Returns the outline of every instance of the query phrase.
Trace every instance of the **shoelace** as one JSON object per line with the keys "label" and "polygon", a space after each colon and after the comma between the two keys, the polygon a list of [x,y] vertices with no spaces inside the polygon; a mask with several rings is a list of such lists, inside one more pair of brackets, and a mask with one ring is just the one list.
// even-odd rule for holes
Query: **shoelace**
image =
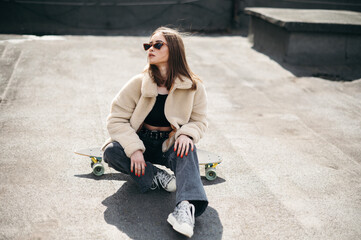
{"label": "shoelace", "polygon": [[153,178],[153,181],[150,189],[153,190],[157,189],[159,187],[158,182],[156,178]]}
{"label": "shoelace", "polygon": [[158,171],[157,177],[159,181],[159,182],[163,188],[167,188],[166,187],[170,181],[174,178],[174,176],[170,176],[166,173],[162,171],[160,171],[159,173]]}
{"label": "shoelace", "polygon": [[[153,178],[153,182],[151,188],[151,190],[154,190],[158,188],[160,183],[163,189],[165,189],[168,184],[174,177],[175,176],[170,176],[166,173],[162,171],[159,171],[155,177]],[[158,182],[159,180],[159,184]]]}
{"label": "shoelace", "polygon": [[180,204],[179,207],[178,212],[179,220],[180,222],[184,222],[189,224],[192,226],[194,226],[195,218],[194,214],[195,212],[195,208],[193,204]]}

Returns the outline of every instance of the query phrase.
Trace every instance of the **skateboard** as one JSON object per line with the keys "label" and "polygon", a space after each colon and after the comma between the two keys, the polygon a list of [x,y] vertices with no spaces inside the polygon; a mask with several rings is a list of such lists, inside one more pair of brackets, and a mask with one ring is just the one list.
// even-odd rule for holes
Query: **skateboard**
{"label": "skateboard", "polygon": [[197,149],[197,153],[199,165],[204,165],[205,171],[205,176],[207,180],[212,181],[216,179],[217,177],[216,167],[222,162],[222,158],[220,156],[216,154],[205,150]]}
{"label": "skateboard", "polygon": [[[205,169],[205,176],[207,180],[212,181],[216,179],[217,177],[216,167],[222,162],[222,158],[218,155],[208,151],[204,150],[197,149],[197,153],[198,157],[199,165],[203,165]],[[97,176],[103,175],[105,170],[103,163],[103,157],[102,159],[103,153],[100,147],[95,147],[93,148],[88,148],[76,150],[74,153],[80,155],[85,156],[90,158],[91,162],[92,173]]]}

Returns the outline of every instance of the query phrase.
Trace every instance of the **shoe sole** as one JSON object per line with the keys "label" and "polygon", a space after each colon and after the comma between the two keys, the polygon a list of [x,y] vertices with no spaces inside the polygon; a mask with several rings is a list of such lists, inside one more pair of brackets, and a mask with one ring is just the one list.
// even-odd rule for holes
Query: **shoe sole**
{"label": "shoe sole", "polygon": [[172,189],[170,185],[169,187],[170,183],[170,182],[166,185],[168,186],[163,187],[162,184],[160,184],[164,190],[166,190],[168,192],[175,192],[176,190],[176,182],[175,181],[177,180],[174,179],[174,184],[172,184],[172,188],[173,187]]}
{"label": "shoe sole", "polygon": [[164,190],[170,193],[177,191],[176,190],[176,188],[173,189],[163,188]]}
{"label": "shoe sole", "polygon": [[171,226],[172,224],[173,229],[178,232],[190,238],[193,236],[193,230],[189,225],[185,224],[182,225],[177,222],[177,221],[172,214],[169,214],[167,221]]}

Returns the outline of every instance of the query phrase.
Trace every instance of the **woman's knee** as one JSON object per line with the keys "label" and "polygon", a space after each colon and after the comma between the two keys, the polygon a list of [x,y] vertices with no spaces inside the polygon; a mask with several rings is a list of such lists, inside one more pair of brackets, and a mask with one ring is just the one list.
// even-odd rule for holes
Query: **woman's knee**
{"label": "woman's knee", "polygon": [[111,162],[112,160],[119,159],[119,157],[126,157],[126,155],[122,146],[117,142],[112,142],[105,148],[103,156],[105,162]]}

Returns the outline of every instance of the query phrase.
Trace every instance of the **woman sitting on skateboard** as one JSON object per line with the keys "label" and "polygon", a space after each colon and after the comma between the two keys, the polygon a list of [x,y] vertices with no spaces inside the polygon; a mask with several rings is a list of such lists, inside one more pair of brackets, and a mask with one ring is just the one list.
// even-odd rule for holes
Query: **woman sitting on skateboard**
{"label": "woman sitting on skateboard", "polygon": [[[176,206],[173,213],[169,214],[168,221],[176,231],[189,237],[193,235],[195,217],[200,216],[206,209],[208,202],[200,177],[196,148],[193,144],[199,141],[207,128],[206,114],[207,102],[205,89],[199,78],[189,69],[186,59],[184,45],[179,33],[175,30],[169,28],[159,27],[151,36],[149,43],[144,44],[144,48],[148,53],[148,65],[144,72],[134,77],[121,89],[112,102],[110,115],[107,120],[107,126],[110,137],[103,147],[105,161],[111,167],[123,173],[128,174],[135,180],[142,192],[161,188],[169,192],[176,192]],[[176,175],[171,175],[152,164],[163,165],[171,169]]]}

